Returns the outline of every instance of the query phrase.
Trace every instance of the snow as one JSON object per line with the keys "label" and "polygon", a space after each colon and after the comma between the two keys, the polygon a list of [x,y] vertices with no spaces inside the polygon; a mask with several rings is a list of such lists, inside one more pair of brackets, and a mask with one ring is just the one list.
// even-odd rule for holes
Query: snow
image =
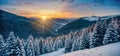
{"label": "snow", "polygon": [[82,50],[76,51],[69,53],[67,53],[60,56],[120,56],[120,42],[117,43],[110,44],[103,46],[97,47],[95,48]]}
{"label": "snow", "polygon": [[58,30],[59,29],[71,22],[78,19],[75,19],[77,18],[71,19],[69,17],[68,22],[64,22],[63,24],[63,22],[58,24],[60,24],[60,26],[56,27],[55,31],[57,32]]}
{"label": "snow", "polygon": [[40,56],[120,56],[120,42],[116,42],[118,43],[114,43],[102,46],[90,49],[80,50],[72,52],[71,52],[64,54],[64,48],[62,48],[57,51],[45,54],[41,55],[37,55]]}
{"label": "snow", "polygon": [[57,29],[59,29],[68,23],[60,23],[61,26],[60,26],[54,30],[57,31],[59,30]]}
{"label": "snow", "polygon": [[97,20],[98,17],[96,16],[94,17],[84,17],[85,20],[93,21]]}
{"label": "snow", "polygon": [[[97,20],[98,16],[93,16],[89,17],[84,17],[85,20],[94,21],[98,20],[98,18]],[[102,16],[101,19],[103,19],[101,20],[106,19],[112,18],[118,16],[120,15],[109,15],[107,16]]]}
{"label": "snow", "polygon": [[64,54],[64,49],[66,48],[63,48],[59,49],[59,50],[54,52],[48,53],[41,55],[37,55],[40,56],[58,56]]}

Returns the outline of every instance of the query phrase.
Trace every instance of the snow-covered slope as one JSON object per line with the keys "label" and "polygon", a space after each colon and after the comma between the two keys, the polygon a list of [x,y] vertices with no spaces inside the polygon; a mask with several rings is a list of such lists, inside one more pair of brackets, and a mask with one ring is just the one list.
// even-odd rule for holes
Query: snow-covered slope
{"label": "snow-covered slope", "polygon": [[64,54],[64,49],[66,48],[62,48],[57,51],[45,54],[41,55],[37,55],[40,56],[59,56],[63,54]]}
{"label": "snow-covered slope", "polygon": [[37,55],[40,56],[120,56],[120,42],[116,42],[118,43],[114,43],[103,46],[98,47],[90,49],[81,50],[68,53],[64,54],[64,48],[59,49],[59,50],[54,52],[48,53],[41,55]]}
{"label": "snow-covered slope", "polygon": [[[107,45],[94,48],[90,49],[81,50],[69,53],[61,55],[62,56],[120,56],[120,42],[116,43],[110,44]],[[58,54],[58,56],[59,56],[59,55]]]}

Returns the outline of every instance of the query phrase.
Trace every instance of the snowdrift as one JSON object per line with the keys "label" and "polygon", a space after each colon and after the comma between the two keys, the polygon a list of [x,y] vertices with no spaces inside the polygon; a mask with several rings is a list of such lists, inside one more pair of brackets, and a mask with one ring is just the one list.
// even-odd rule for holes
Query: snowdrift
{"label": "snowdrift", "polygon": [[[116,42],[118,43],[114,43],[102,46],[90,49],[81,50],[73,52],[67,53],[60,56],[120,56],[120,42]],[[59,56],[59,55],[58,54],[58,56]]]}

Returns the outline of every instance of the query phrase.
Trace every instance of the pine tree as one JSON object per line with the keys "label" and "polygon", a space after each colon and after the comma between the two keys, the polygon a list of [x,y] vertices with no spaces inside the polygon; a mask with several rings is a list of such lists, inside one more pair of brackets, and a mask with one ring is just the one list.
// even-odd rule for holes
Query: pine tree
{"label": "pine tree", "polygon": [[30,35],[27,41],[26,48],[26,56],[35,56],[34,43],[33,45],[34,40],[32,36],[33,35]]}
{"label": "pine tree", "polygon": [[41,53],[40,52],[39,41],[38,39],[35,39],[34,45],[35,47],[34,46],[35,51],[35,55],[40,55]]}
{"label": "pine tree", "polygon": [[73,38],[73,33],[70,33],[67,37],[67,39],[65,41],[65,53],[70,52],[72,48],[73,42],[74,41]]}
{"label": "pine tree", "polygon": [[50,42],[51,42],[51,37],[48,37],[47,40],[47,45],[48,53],[51,52],[53,47],[50,46],[52,46]]}
{"label": "pine tree", "polygon": [[120,20],[116,17],[112,19],[115,19],[113,20],[114,24],[114,28],[115,28],[119,36],[119,39],[118,39],[120,42]]}
{"label": "pine tree", "polygon": [[75,39],[72,45],[72,47],[71,51],[81,50],[80,49],[80,38],[81,37],[77,36],[77,39]]}
{"label": "pine tree", "polygon": [[15,35],[14,37],[14,32],[10,32],[9,36],[6,42],[6,46],[5,55],[8,56],[20,56],[20,54],[19,51],[20,53],[19,45],[17,41]]}
{"label": "pine tree", "polygon": [[86,49],[89,48],[89,44],[90,36],[90,32],[88,32],[88,29],[83,29],[83,32],[80,37],[80,44],[79,42],[81,51],[82,49]]}
{"label": "pine tree", "polygon": [[115,24],[115,22],[113,20],[108,26],[108,27],[106,31],[106,33],[104,37],[103,44],[107,44],[119,41],[120,36],[119,35],[117,31],[114,26]]}
{"label": "pine tree", "polygon": [[20,51],[18,52],[19,54],[19,56],[25,56],[25,51],[24,46],[23,42],[24,44],[23,40],[22,40],[18,37],[17,36],[17,40]]}
{"label": "pine tree", "polygon": [[58,43],[56,39],[53,44],[53,50],[56,51],[58,50]]}
{"label": "pine tree", "polygon": [[49,43],[50,44],[49,48],[50,46],[50,52],[53,52],[54,50],[54,45],[53,47],[54,43],[53,39],[51,39]]}
{"label": "pine tree", "polygon": [[48,43],[44,42],[42,50],[42,53],[48,53],[48,49],[47,44]]}
{"label": "pine tree", "polygon": [[40,54],[44,53],[43,52],[42,50],[43,48],[43,40],[41,36],[39,39],[39,46]]}
{"label": "pine tree", "polygon": [[0,56],[6,56],[4,54],[5,48],[4,39],[3,41],[3,37],[4,36],[0,35]]}
{"label": "pine tree", "polygon": [[57,36],[58,48],[62,48],[64,45],[64,43],[62,42],[64,42],[62,38],[62,37],[59,36],[58,38]]}
{"label": "pine tree", "polygon": [[102,40],[103,42],[104,33],[103,32],[104,30],[101,25],[101,19],[99,17],[99,19],[95,25],[94,28],[94,30],[90,38],[90,48],[91,48],[103,45]]}

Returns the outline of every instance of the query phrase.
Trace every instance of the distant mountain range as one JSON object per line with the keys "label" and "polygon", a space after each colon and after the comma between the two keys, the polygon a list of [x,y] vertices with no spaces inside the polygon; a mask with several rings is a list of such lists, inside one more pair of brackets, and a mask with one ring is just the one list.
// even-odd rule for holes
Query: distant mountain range
{"label": "distant mountain range", "polygon": [[83,28],[90,26],[96,22],[97,21],[91,21],[83,19],[85,18],[81,18],[79,19],[78,19],[69,23],[58,29],[58,32],[62,34],[62,33],[66,34],[72,31],[81,30]]}
{"label": "distant mountain range", "polygon": [[[65,33],[63,34],[67,34],[72,31],[80,30],[86,27],[93,25],[95,22],[96,24],[96,20],[97,21],[99,17],[97,16],[93,16],[89,17],[83,17],[73,21],[65,25],[58,29],[58,32],[62,34]],[[102,16],[101,18],[100,16],[101,20],[107,19],[107,21],[110,21],[112,19],[110,18],[117,17],[119,20],[120,16],[120,15],[111,15],[107,16]]]}
{"label": "distant mountain range", "polygon": [[[64,19],[58,18],[49,20],[49,21],[51,25],[47,26],[42,25],[40,22],[42,22],[41,20],[38,22],[37,23],[38,19],[34,18],[27,18],[22,16],[16,15],[12,13],[1,10],[0,11],[0,34],[1,34],[6,38],[7,38],[10,32],[10,31],[14,31],[16,36],[19,36],[21,38],[25,38],[25,39],[30,35],[32,35],[37,38],[41,36],[45,37],[50,36],[55,36],[63,34],[66,34],[70,32],[71,31],[79,30],[83,28],[87,27],[95,23],[97,21],[93,20],[91,20],[87,19],[91,17],[85,17],[73,20],[74,19]],[[96,18],[98,17],[94,17],[94,19]]]}

